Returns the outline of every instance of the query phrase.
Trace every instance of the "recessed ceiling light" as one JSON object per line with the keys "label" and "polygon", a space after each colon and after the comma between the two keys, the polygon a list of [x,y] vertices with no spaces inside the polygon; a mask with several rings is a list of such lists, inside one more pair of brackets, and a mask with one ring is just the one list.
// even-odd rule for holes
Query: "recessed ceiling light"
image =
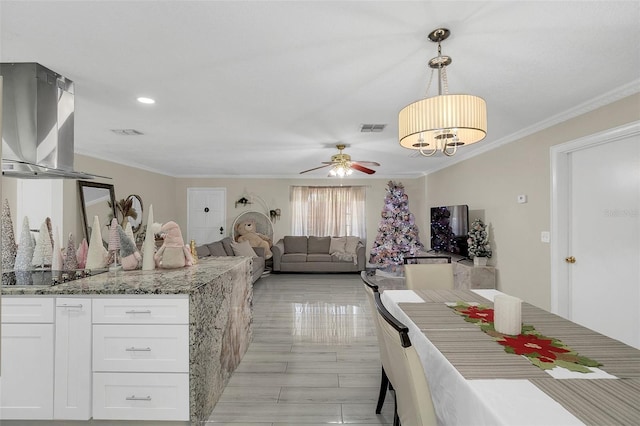
{"label": "recessed ceiling light", "polygon": [[155,100],[151,98],[145,97],[138,97],[137,100],[138,102],[146,104],[154,104],[155,102]]}

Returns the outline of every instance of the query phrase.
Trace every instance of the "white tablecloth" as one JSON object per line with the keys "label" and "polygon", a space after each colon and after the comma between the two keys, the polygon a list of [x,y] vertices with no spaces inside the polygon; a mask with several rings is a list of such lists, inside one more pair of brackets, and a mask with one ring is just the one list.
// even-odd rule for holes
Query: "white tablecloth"
{"label": "white tablecloth", "polygon": [[[380,296],[388,311],[409,328],[409,336],[421,359],[430,388],[439,425],[462,425],[485,426],[507,425],[511,426],[524,425],[554,426],[565,425],[580,425],[584,424],[553,399],[527,380],[498,379],[494,380],[466,380],[426,337],[400,308],[397,303],[418,303],[425,302],[412,290],[385,290]],[[478,290],[476,293],[490,300],[499,292],[495,290]]]}

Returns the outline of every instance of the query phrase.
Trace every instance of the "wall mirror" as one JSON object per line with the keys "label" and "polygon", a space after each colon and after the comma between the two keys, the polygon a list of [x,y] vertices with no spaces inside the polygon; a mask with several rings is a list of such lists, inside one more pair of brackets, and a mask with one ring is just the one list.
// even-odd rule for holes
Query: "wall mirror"
{"label": "wall mirror", "polygon": [[112,217],[116,217],[115,204],[116,206],[114,186],[109,184],[85,181],[78,181],[78,186],[81,205],[81,212],[85,233],[85,238],[90,241],[91,232],[94,216],[98,216],[101,227],[102,238],[104,242],[108,240],[108,234],[105,230],[109,227]]}

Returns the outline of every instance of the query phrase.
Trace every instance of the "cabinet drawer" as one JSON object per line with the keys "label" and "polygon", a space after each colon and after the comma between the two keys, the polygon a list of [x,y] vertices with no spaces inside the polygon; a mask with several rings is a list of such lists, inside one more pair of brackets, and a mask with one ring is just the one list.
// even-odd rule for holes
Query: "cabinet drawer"
{"label": "cabinet drawer", "polygon": [[112,298],[97,298],[93,300],[93,323],[158,324],[188,324],[189,320],[188,305],[188,298],[126,298],[122,299]]}
{"label": "cabinet drawer", "polygon": [[166,420],[185,421],[189,419],[189,381],[187,373],[171,374],[143,373],[94,373],[93,380],[93,419],[143,420]]}
{"label": "cabinet drawer", "polygon": [[2,299],[2,323],[54,323],[54,299],[51,297],[14,297],[4,296]]}
{"label": "cabinet drawer", "polygon": [[104,371],[159,372],[188,372],[189,346],[188,325],[93,325],[93,371]]}

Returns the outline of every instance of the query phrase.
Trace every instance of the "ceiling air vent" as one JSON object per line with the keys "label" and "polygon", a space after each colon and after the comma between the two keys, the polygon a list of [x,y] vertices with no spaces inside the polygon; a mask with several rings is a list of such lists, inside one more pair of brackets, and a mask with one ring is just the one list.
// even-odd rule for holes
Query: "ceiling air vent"
{"label": "ceiling air vent", "polygon": [[387,124],[362,124],[360,130],[360,132],[381,132],[385,129],[386,125]]}
{"label": "ceiling air vent", "polygon": [[143,133],[134,129],[111,129],[112,132],[118,135],[123,136],[132,136],[143,135]]}

